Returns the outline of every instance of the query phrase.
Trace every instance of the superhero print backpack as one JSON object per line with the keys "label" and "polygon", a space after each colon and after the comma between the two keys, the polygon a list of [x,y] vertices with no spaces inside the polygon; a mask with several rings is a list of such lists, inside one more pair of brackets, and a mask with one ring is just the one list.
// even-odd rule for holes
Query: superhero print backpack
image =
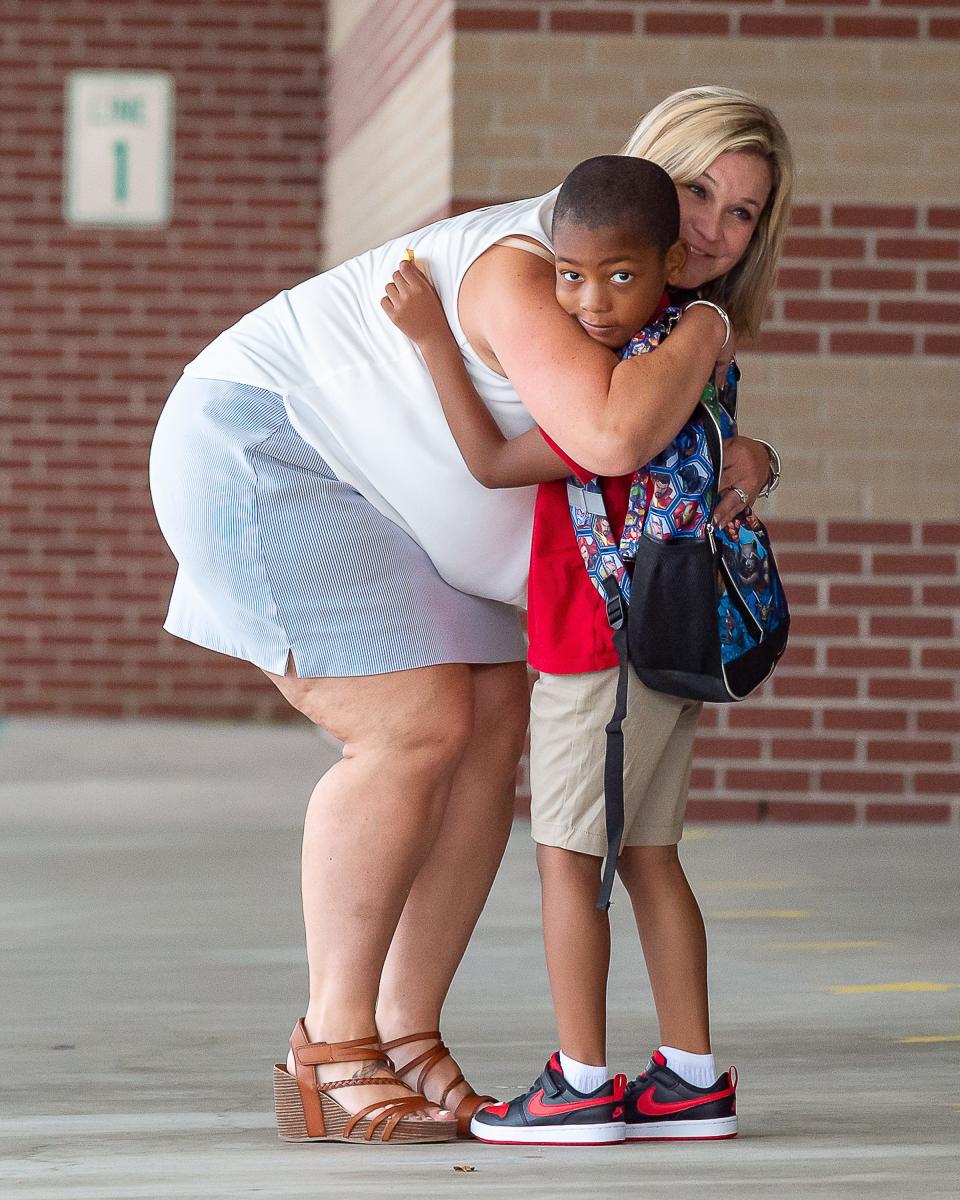
{"label": "superhero print backpack", "polygon": [[[605,774],[608,850],[598,907],[608,907],[623,825],[623,743],[621,725],[625,714],[630,667],[647,687],[689,699],[722,703],[743,700],[768,678],[785,650],[789,629],[789,610],[766,529],[749,509],[723,530],[712,523],[723,464],[723,441],[736,433],[737,364],[731,362],[721,389],[708,383],[692,416],[671,444],[633,476],[623,534],[618,543],[613,537],[598,480],[567,482],[572,525],[588,573],[604,600],[620,667],[615,713],[608,726]],[[654,350],[677,322],[681,311],[672,307],[623,348],[621,359]]]}
{"label": "superhero print backpack", "polygon": [[[613,537],[598,480],[568,482],[567,491],[574,531],[588,574],[605,601],[612,630],[627,629],[628,658],[639,678],[649,687],[686,698],[720,703],[743,700],[769,676],[785,649],[789,627],[789,611],[766,528],[749,509],[724,528],[714,528],[711,520],[723,461],[723,441],[736,433],[736,402],[739,368],[732,361],[721,389],[708,383],[695,412],[671,444],[633,476],[623,534],[618,543]],[[653,350],[675,325],[680,311],[672,307],[630,342],[620,354],[624,358]]]}

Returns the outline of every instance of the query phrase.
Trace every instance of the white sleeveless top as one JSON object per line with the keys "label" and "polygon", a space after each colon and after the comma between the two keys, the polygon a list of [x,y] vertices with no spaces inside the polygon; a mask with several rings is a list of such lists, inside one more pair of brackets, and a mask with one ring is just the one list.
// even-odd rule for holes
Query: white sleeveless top
{"label": "white sleeveless top", "polygon": [[504,433],[512,438],[534,424],[509,381],[486,366],[469,346],[457,316],[457,297],[465,271],[485,251],[507,235],[527,235],[548,246],[555,191],[544,196],[482,209],[446,219],[369,251],[274,297],[221,335],[184,369],[186,375],[242,383],[275,391],[282,396],[292,425],[322,456],[341,480],[351,485],[424,548],[445,580],[465,592],[519,605],[524,603],[536,488],[486,490],[470,476],[443,415],[432,380],[415,345],[389,321],[380,304],[384,288],[409,245],[433,281],[475,387]]}

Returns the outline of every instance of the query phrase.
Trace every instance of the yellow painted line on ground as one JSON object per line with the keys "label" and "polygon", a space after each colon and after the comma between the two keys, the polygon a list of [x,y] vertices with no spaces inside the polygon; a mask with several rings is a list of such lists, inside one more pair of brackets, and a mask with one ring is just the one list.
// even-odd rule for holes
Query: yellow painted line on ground
{"label": "yellow painted line on ground", "polygon": [[810,911],[798,909],[732,909],[713,911],[708,914],[711,918],[720,919],[805,919],[813,915]]}
{"label": "yellow painted line on ground", "polygon": [[938,993],[960,988],[960,984],[924,982],[901,982],[867,985],[845,985],[829,987],[827,990],[835,994],[897,993],[925,993],[934,992]]}
{"label": "yellow painted line on ground", "polygon": [[[945,1043],[955,1043],[960,1042],[960,1035],[925,1035],[923,1036],[909,1036],[898,1039],[900,1044],[922,1044]],[[960,1110],[960,1105],[954,1105],[953,1107]]]}
{"label": "yellow painted line on ground", "polygon": [[770,942],[767,948],[776,949],[803,949],[821,951],[871,948],[891,945],[882,941],[864,940],[835,941],[826,940],[818,941]]}
{"label": "yellow painted line on ground", "polygon": [[683,841],[694,840],[716,839],[718,836],[715,832],[701,827],[693,827],[683,829]]}
{"label": "yellow painted line on ground", "polygon": [[758,880],[714,880],[695,883],[696,891],[711,892],[767,891],[782,890],[798,885],[782,881]]}

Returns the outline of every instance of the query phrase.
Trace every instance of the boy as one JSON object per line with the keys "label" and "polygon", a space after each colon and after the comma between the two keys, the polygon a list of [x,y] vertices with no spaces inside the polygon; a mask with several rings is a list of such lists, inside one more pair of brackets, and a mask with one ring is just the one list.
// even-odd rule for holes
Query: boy
{"label": "boy", "polygon": [[[531,812],[543,893],[544,939],[561,1047],[527,1094],[478,1112],[470,1129],[482,1141],[535,1144],[593,1144],[654,1137],[730,1137],[736,1132],[734,1085],[726,1074],[717,1079],[708,1033],[703,922],[675,851],[681,833],[693,739],[701,705],[647,690],[633,677],[625,731],[625,828],[618,868],[634,908],[665,1042],[629,1090],[622,1075],[611,1083],[605,1056],[606,982],[609,964],[609,924],[594,904],[606,842],[603,796],[604,723],[613,708],[617,661],[602,603],[586,573],[571,525],[564,479],[591,477],[537,428],[509,441],[502,434],[472,387],[435,293],[413,264],[402,264],[382,303],[391,320],[416,342],[433,377],[448,422],[470,472],[487,488],[538,484],[529,587],[530,664],[541,673],[533,692],[531,718]],[[627,357],[639,349],[635,336],[667,303],[664,288],[676,281],[686,261],[687,247],[679,239],[679,209],[675,185],[661,168],[642,159],[603,155],[576,166],[559,190],[553,220],[557,300],[591,338]],[[615,539],[622,533],[632,475],[600,481]]]}

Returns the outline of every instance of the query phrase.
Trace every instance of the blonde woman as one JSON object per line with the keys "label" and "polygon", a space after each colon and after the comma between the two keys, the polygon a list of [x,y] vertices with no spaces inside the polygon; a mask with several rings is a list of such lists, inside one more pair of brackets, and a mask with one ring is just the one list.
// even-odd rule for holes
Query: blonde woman
{"label": "blonde woman", "polygon": [[[515,607],[524,601],[534,490],[487,491],[473,480],[455,449],[423,360],[380,308],[381,293],[408,245],[428,267],[473,382],[508,435],[537,424],[572,458],[600,474],[626,473],[667,445],[691,412],[727,338],[726,316],[707,306],[693,307],[658,353],[621,363],[556,306],[549,239],[553,193],[449,219],[393,241],[279,295],[220,336],[186,368],[160,419],[150,467],[158,520],[180,564],[166,627],[174,634],[259,666],[294,707],[344,743],[343,759],[317,784],[308,809],[301,857],[310,1000],[275,1077],[280,1136],[298,1140],[446,1140],[465,1130],[483,1102],[464,1081],[438,1034],[441,1008],[499,864],[510,827],[514,775],[527,720],[525,654]],[[726,298],[735,328],[750,330],[772,271],[788,202],[790,156],[776,119],[753,100],[721,89],[698,89],[667,101],[674,114],[657,138],[680,145],[685,121],[705,154],[698,176],[677,180],[692,266],[683,284],[693,290],[713,286],[756,249],[754,274]],[[727,450],[722,519],[729,519],[772,481],[766,447],[741,437]],[[756,192],[759,161],[769,174],[765,195]]]}

